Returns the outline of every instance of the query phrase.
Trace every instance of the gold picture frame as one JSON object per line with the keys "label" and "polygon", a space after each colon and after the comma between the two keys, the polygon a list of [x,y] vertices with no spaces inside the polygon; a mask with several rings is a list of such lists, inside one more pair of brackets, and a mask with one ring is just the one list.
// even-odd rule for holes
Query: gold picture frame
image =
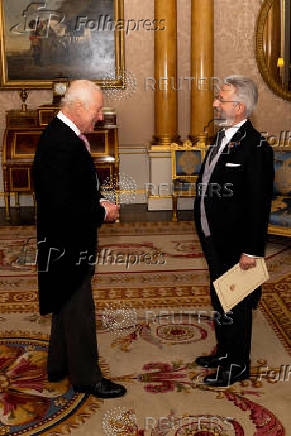
{"label": "gold picture frame", "polygon": [[[124,26],[119,25],[124,21],[124,0],[111,0],[112,4],[108,3],[107,9],[102,12],[99,0],[86,0],[82,2],[75,0],[62,0],[61,6],[55,9],[48,7],[54,0],[42,0],[38,3],[28,1],[24,9],[18,10],[18,0],[0,0],[0,38],[1,60],[1,80],[0,89],[51,89],[53,80],[61,74],[70,80],[77,79],[93,80],[98,85],[102,87],[124,87],[125,54],[124,49]],[[96,24],[92,31],[92,13]],[[62,11],[63,4],[66,14]],[[76,24],[73,28],[74,19]]]}

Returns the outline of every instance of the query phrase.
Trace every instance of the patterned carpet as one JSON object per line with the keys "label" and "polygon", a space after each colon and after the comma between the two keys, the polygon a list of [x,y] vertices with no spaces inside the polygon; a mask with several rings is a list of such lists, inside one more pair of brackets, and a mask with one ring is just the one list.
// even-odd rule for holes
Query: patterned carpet
{"label": "patterned carpet", "polygon": [[62,383],[48,383],[46,376],[46,355],[51,317],[39,317],[38,312],[35,260],[35,227],[4,227],[0,230],[0,435],[36,435],[41,434],[59,436],[65,434],[79,435],[164,436],[281,436],[291,434],[290,397],[291,370],[290,353],[291,330],[290,325],[290,265],[291,257],[287,239],[274,237],[268,245],[267,258],[270,279],[265,285],[260,309],[255,313],[251,378],[228,388],[212,389],[205,386],[202,380],[207,371],[195,366],[195,356],[209,353],[214,347],[214,334],[208,292],[208,273],[192,222],[158,223],[115,224],[103,226],[99,239],[100,255],[93,284],[96,307],[97,334],[102,366],[104,374],[127,385],[128,393],[124,398],[113,400],[101,400],[85,395],[75,395],[67,379]]}

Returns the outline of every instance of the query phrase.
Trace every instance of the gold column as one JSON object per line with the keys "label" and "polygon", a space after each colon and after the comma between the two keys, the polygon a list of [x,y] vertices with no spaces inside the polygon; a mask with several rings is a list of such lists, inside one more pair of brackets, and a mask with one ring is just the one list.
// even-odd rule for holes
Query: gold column
{"label": "gold column", "polygon": [[[214,0],[192,0],[191,25],[191,126],[190,139],[194,142],[203,131],[204,127],[213,119],[213,109],[214,63]],[[213,133],[213,123],[207,130],[211,136]]]}
{"label": "gold column", "polygon": [[154,111],[155,121],[155,127],[153,139],[153,144],[167,147],[173,142],[179,141],[179,137],[177,131],[178,127],[177,108],[177,13],[177,0],[155,0],[155,18],[160,25],[160,29],[164,26],[165,30],[158,30],[154,32],[155,86],[155,107]]}

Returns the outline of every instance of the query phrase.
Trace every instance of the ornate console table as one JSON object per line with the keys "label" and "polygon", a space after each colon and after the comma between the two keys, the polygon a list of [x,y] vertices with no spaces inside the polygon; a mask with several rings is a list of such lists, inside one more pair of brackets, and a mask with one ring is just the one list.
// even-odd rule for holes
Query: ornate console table
{"label": "ornate console table", "polygon": [[[23,111],[7,111],[6,118],[6,127],[3,140],[2,160],[4,183],[5,213],[6,218],[10,220],[10,196],[12,192],[15,196],[15,205],[19,208],[19,194],[24,193],[34,195],[32,175],[32,165],[36,148],[42,131],[58,112],[59,108],[55,106],[41,106],[35,111],[31,110]],[[101,183],[106,179],[114,180],[117,185],[119,174],[119,152],[118,129],[115,124],[106,124],[99,127],[96,124],[94,132],[86,135],[91,145],[91,152]]]}

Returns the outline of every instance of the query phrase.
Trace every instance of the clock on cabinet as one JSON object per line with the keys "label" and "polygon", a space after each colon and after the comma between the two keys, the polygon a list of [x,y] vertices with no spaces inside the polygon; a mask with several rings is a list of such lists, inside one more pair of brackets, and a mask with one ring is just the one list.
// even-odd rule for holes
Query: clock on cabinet
{"label": "clock on cabinet", "polygon": [[64,96],[69,85],[69,79],[61,75],[57,77],[52,81],[53,99],[53,100],[52,104],[58,106],[59,106],[63,97]]}

